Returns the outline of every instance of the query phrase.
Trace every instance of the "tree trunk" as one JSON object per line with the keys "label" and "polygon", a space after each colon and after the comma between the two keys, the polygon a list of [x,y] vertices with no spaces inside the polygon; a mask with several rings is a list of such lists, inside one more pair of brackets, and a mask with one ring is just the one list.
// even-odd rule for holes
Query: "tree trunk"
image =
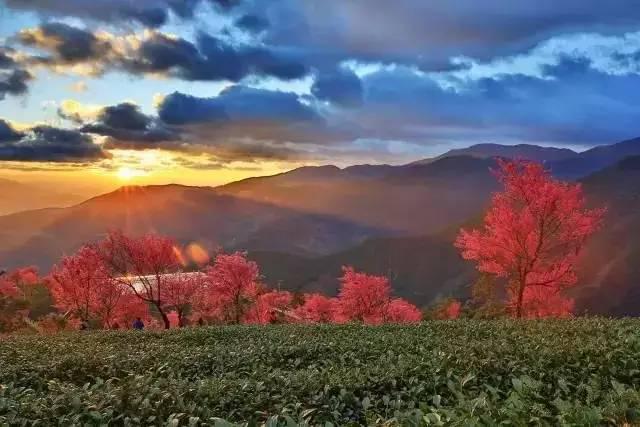
{"label": "tree trunk", "polygon": [[164,324],[164,327],[166,330],[170,329],[170,322],[168,317],[162,309],[161,309],[158,305],[157,308],[160,314]]}
{"label": "tree trunk", "polygon": [[516,318],[520,319],[522,316],[523,294],[524,296],[525,282],[521,280],[519,284],[518,293],[517,305],[516,310]]}

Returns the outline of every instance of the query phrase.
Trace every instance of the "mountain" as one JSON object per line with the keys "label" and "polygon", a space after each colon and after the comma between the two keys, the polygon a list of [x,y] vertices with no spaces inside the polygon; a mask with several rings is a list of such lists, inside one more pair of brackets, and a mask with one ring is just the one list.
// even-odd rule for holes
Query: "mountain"
{"label": "mountain", "polygon": [[[440,296],[464,296],[476,275],[472,264],[461,260],[452,243],[461,224],[477,225],[491,193],[497,186],[488,169],[495,165],[494,160],[455,155],[429,163],[400,166],[307,167],[274,176],[250,179],[216,188],[173,185],[123,188],[88,200],[72,207],[29,211],[0,217],[0,264],[5,267],[36,264],[45,271],[64,254],[74,252],[82,243],[100,239],[109,228],[120,228],[130,233],[153,231],[172,236],[181,244],[196,241],[210,248],[246,249],[260,264],[267,283],[295,290],[336,292],[341,266],[347,264],[372,273],[388,275],[392,280],[397,294],[423,305]],[[640,235],[640,155],[624,159],[581,180],[589,204],[609,206],[605,226],[589,242],[579,268],[581,285],[574,293],[580,311],[618,315],[640,315],[640,246],[634,237]],[[616,153],[621,147],[610,147]]]}
{"label": "mountain", "polygon": [[86,198],[80,195],[53,190],[49,186],[27,183],[23,183],[12,180],[0,178],[0,215],[4,215],[21,211],[52,207],[63,207],[72,205],[80,202]]}
{"label": "mountain", "polygon": [[270,177],[246,179],[217,188],[218,193],[278,206],[310,214],[326,215],[380,229],[390,230],[401,235],[423,235],[439,231],[453,223],[462,222],[486,205],[489,194],[498,187],[489,169],[495,165],[494,159],[478,159],[466,156],[442,159],[425,165],[387,166],[364,166],[341,169],[334,167],[307,167]]}
{"label": "mountain", "polygon": [[249,246],[300,253],[324,254],[357,244],[366,238],[386,232],[336,218],[319,215],[302,214],[294,210],[217,193],[213,188],[169,185],[167,186],[128,187],[94,198],[73,207],[32,211],[0,217],[0,263],[5,267],[34,264],[46,270],[64,254],[72,253],[83,243],[98,240],[110,229],[121,229],[128,233],[158,232],[172,237],[181,243],[197,241],[208,247],[244,248]]}
{"label": "mountain", "polygon": [[308,292],[317,291],[334,295],[337,293],[342,266],[349,265],[372,274],[383,275],[391,279],[395,295],[406,298],[421,306],[429,304],[440,297],[445,297],[453,295],[461,297],[468,293],[468,286],[474,279],[476,275],[473,265],[462,261],[452,243],[455,235],[451,232],[419,237],[389,238],[379,238],[368,240],[350,249],[333,254],[312,259],[284,253],[249,251],[249,257],[259,263],[265,281],[273,286],[279,286],[284,289]]}
{"label": "mountain", "polygon": [[573,158],[579,154],[573,150],[562,148],[544,147],[526,144],[506,145],[486,143],[484,144],[478,144],[465,148],[451,150],[433,159],[426,159],[411,163],[414,165],[427,164],[437,160],[449,157],[468,156],[484,159],[497,157],[528,160],[544,163],[549,162],[555,162]]}
{"label": "mountain", "polygon": [[609,166],[613,165],[627,157],[640,155],[640,138],[636,138],[609,145],[599,146],[580,153],[575,157],[557,161],[551,164],[552,171],[557,175],[566,178],[578,178],[587,176]]}
{"label": "mountain", "polygon": [[469,156],[482,159],[488,159],[498,157],[530,160],[544,163],[557,177],[574,180],[582,178],[613,165],[627,157],[640,155],[640,138],[636,138],[608,145],[601,145],[579,153],[572,150],[524,144],[514,145],[486,144],[478,144],[465,148],[451,150],[444,154],[433,159],[425,159],[409,164],[412,165],[426,165],[447,157]]}
{"label": "mountain", "polygon": [[[425,306],[441,296],[468,296],[469,286],[477,276],[472,264],[461,259],[453,244],[459,226],[453,226],[442,232],[423,237],[371,239],[340,253],[309,259],[281,253],[254,252],[249,255],[261,264],[266,281],[293,290],[336,292],[342,265],[351,265],[365,271],[390,277],[397,294]],[[640,155],[629,158],[581,180],[588,202],[594,206],[606,206],[608,210],[603,228],[592,237],[585,249],[578,268],[580,285],[573,290],[578,312],[620,316],[640,316],[640,242],[635,237],[640,235]],[[480,215],[464,223],[465,227],[478,226]]]}
{"label": "mountain", "polygon": [[210,248],[243,249],[275,251],[312,257],[334,253],[354,246],[370,238],[427,234],[441,230],[472,215],[484,206],[496,185],[488,170],[494,161],[461,157],[416,167],[364,166],[341,169],[333,167],[303,168],[271,177],[255,178],[218,188],[171,185],[123,188],[91,199],[69,208],[30,211],[0,217],[0,263],[5,267],[34,264],[46,270],[64,254],[73,252],[83,243],[98,240],[111,228],[137,234],[152,231],[171,236],[181,243],[197,241]]}
{"label": "mountain", "polygon": [[605,205],[608,209],[603,229],[596,234],[588,246],[581,263],[581,278],[587,285],[580,294],[579,302],[592,313],[621,316],[628,315],[640,316],[640,242],[636,236],[640,236],[640,156],[634,156],[623,160],[615,165],[594,174],[583,180],[584,189],[591,202],[598,205]]}

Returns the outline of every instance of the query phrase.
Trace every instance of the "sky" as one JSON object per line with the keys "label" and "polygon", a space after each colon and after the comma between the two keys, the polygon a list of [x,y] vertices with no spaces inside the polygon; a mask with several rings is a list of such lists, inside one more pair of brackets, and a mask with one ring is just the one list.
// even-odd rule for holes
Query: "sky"
{"label": "sky", "polygon": [[382,163],[401,164],[477,143],[526,143],[582,149],[640,136],[640,7],[630,0],[510,0],[0,0],[0,176],[26,181],[48,182],[52,185],[109,187],[130,183],[179,183],[193,185],[215,185],[251,176],[271,174],[303,165]]}

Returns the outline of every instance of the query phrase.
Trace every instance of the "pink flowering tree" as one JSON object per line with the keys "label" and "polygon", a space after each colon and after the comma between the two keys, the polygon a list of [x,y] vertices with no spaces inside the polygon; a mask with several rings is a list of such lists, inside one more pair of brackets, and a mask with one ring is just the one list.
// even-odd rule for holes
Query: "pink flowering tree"
{"label": "pink flowering tree", "polygon": [[560,309],[569,310],[573,305],[558,296],[565,289],[578,283],[575,268],[577,259],[586,241],[600,225],[605,209],[589,209],[585,207],[585,202],[580,185],[566,183],[553,179],[541,164],[522,161],[500,161],[496,174],[505,189],[494,195],[482,228],[474,230],[461,230],[455,244],[461,251],[463,258],[475,261],[479,271],[502,278],[506,281],[509,306],[516,318],[529,316],[527,310],[533,300],[549,305],[558,304],[545,312],[555,313]]}
{"label": "pink flowering tree", "polygon": [[171,304],[167,297],[167,292],[174,274],[179,273],[182,268],[180,253],[171,239],[153,234],[149,234],[138,237],[129,237],[118,231],[114,231],[109,233],[106,239],[96,246],[112,280],[122,286],[142,301],[153,306],[160,316],[165,329],[170,329],[170,320],[167,313],[171,310]]}

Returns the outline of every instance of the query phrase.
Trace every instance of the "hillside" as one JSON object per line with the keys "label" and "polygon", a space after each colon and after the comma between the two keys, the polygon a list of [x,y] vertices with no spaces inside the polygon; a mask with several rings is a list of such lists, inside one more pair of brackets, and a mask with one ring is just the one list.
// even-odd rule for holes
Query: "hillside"
{"label": "hillside", "polygon": [[585,190],[593,203],[607,206],[608,210],[603,230],[596,235],[589,245],[581,266],[584,279],[588,286],[581,295],[582,304],[593,313],[616,315],[640,315],[640,244],[637,238],[640,234],[640,155],[623,160],[618,164],[593,175],[583,181]]}
{"label": "hillside", "polygon": [[[369,272],[385,275],[391,279],[398,294],[420,304],[428,304],[440,296],[466,296],[469,291],[468,286],[477,276],[472,264],[461,260],[453,244],[458,227],[453,226],[444,232],[424,237],[372,239],[343,252],[313,259],[308,259],[282,254],[256,252],[249,254],[264,266],[264,274],[269,283],[282,283],[285,288],[305,291],[320,289],[329,292],[336,292],[341,265],[351,265]],[[591,204],[608,208],[605,225],[588,244],[579,267],[579,279],[582,285],[575,289],[578,311],[609,315],[640,315],[640,244],[632,237],[640,235],[640,156],[626,159],[616,165],[588,177],[582,181],[587,199]],[[471,226],[478,223],[477,218],[464,226]]]}
{"label": "hillside", "polygon": [[338,252],[373,237],[427,234],[441,230],[474,214],[483,207],[496,184],[488,169],[494,161],[460,157],[447,159],[420,167],[365,166],[342,169],[333,167],[303,168],[272,177],[256,178],[214,189],[206,187],[168,186],[126,187],[65,209],[35,211],[0,217],[0,235],[3,239],[0,260],[7,267],[29,264],[35,264],[46,270],[62,255],[74,251],[82,243],[99,239],[110,229],[119,228],[131,233],[156,232],[171,236],[181,243],[198,241],[211,248],[218,247],[263,250],[315,256]]}
{"label": "hillside", "polygon": [[431,164],[390,167],[386,165],[339,169],[335,167],[308,167],[270,177],[249,179],[218,187],[217,192],[250,200],[268,203],[312,214],[328,215],[372,227],[393,230],[400,234],[421,235],[439,231],[473,215],[487,203],[489,194],[498,187],[489,169],[495,165],[494,159],[478,159],[467,156],[444,158]]}
{"label": "hillside", "polygon": [[526,144],[508,145],[486,143],[484,144],[478,144],[465,148],[451,150],[433,159],[425,159],[412,163],[414,165],[427,164],[440,159],[449,157],[468,156],[485,159],[489,158],[498,157],[529,160],[543,163],[564,160],[576,157],[578,153],[572,150],[552,147],[543,147],[535,145]]}
{"label": "hillside", "polygon": [[[0,217],[1,264],[5,267],[36,264],[45,271],[64,254],[72,252],[85,242],[100,239],[108,229],[120,228],[130,233],[156,232],[172,236],[181,244],[196,241],[210,248],[245,249],[260,263],[267,283],[295,290],[335,292],[341,267],[348,264],[369,272],[390,276],[398,294],[420,304],[428,304],[438,297],[451,295],[464,296],[476,275],[471,264],[462,261],[453,246],[454,237],[461,224],[477,221],[497,183],[488,171],[494,160],[465,156],[446,158],[423,165],[391,166],[362,166],[342,169],[335,167],[308,167],[269,177],[249,179],[217,188],[177,186],[125,187],[69,208],[38,210]],[[580,269],[581,286],[576,292],[579,310],[607,314],[640,314],[640,267],[640,247],[632,237],[640,234],[640,156],[628,158],[582,180],[589,202],[609,207],[605,226],[590,242]]]}
{"label": "hillside", "polygon": [[556,175],[567,178],[580,178],[596,172],[604,168],[611,166],[627,157],[632,156],[640,155],[640,138],[636,138],[614,144],[595,147],[579,154],[578,156],[555,162],[550,165]]}
{"label": "hillside", "polygon": [[[64,254],[74,252],[82,243],[98,240],[110,229],[121,229],[128,233],[156,232],[171,236],[181,243],[197,241],[208,247],[244,248],[250,243],[259,249],[268,244],[268,248],[299,253],[328,253],[356,244],[367,237],[384,232],[340,219],[317,215],[302,214],[293,210],[216,193],[212,188],[172,186],[128,187],[89,200],[81,204],[64,209],[33,211],[0,217],[0,234],[2,241],[0,259],[5,267],[34,264],[46,270]],[[274,242],[272,237],[286,235],[287,239],[277,238]]]}
{"label": "hillside", "polygon": [[544,163],[556,176],[566,179],[580,179],[615,164],[627,157],[631,156],[640,155],[640,137],[607,145],[598,146],[579,153],[572,150],[526,144],[511,145],[491,144],[478,144],[465,148],[451,150],[433,159],[422,159],[409,165],[424,165],[449,157],[468,156],[483,159],[498,157],[529,160]]}
{"label": "hillside", "polygon": [[45,208],[70,206],[80,202],[86,198],[82,195],[57,191],[48,186],[29,183],[23,183],[12,180],[0,178],[0,215],[5,215],[21,211],[40,209]]}

